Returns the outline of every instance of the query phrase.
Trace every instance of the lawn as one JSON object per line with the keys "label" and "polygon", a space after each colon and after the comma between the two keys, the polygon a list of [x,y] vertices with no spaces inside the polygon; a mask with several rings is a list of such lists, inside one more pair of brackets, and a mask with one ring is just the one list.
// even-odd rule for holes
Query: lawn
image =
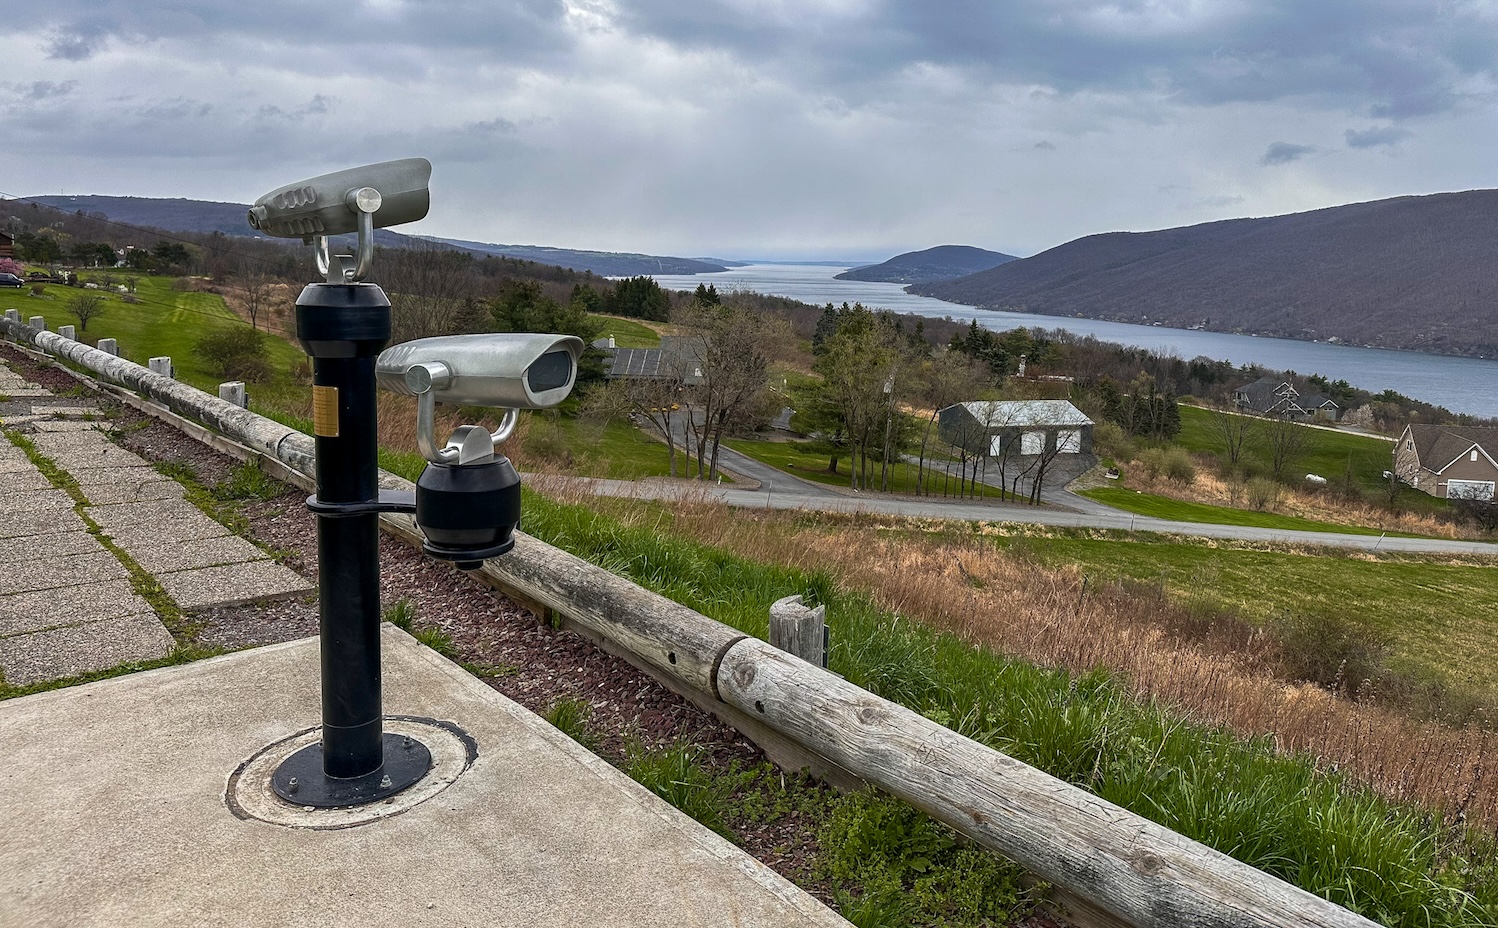
{"label": "lawn", "polygon": [[[121,294],[106,294],[105,310],[90,322],[87,330],[77,332],[80,341],[93,345],[101,338],[116,338],[121,356],[143,365],[152,357],[171,356],[177,379],[216,395],[220,377],[195,355],[194,346],[204,334],[218,329],[247,325],[232,314],[218,294],[172,290],[173,278],[141,276],[137,279],[137,304],[121,301]],[[44,295],[37,297],[22,289],[1,308],[18,308],[23,320],[35,315],[44,316],[48,330],[56,332],[61,325],[78,324],[68,305],[72,299],[85,291],[61,285],[47,285]],[[274,334],[267,339],[272,369],[283,375],[307,358],[299,347]]]}
{"label": "lawn", "polygon": [[1187,522],[1246,526],[1278,529],[1373,535],[1381,534],[1380,530],[1361,526],[1343,525],[1272,513],[1184,501],[1140,492],[1121,487],[1101,487],[1082,491],[1081,495],[1125,511],[1156,518]]}
{"label": "lawn", "polygon": [[602,337],[613,336],[617,348],[654,348],[660,346],[660,333],[637,321],[615,316],[592,314],[590,319],[602,326]]}
{"label": "lawn", "polygon": [[1376,629],[1391,639],[1393,660],[1400,666],[1445,681],[1455,687],[1498,696],[1498,680],[1491,671],[1498,658],[1498,567],[1429,562],[1418,558],[1373,558],[1254,550],[1217,541],[1148,541],[1137,535],[1134,541],[1072,537],[1015,537],[999,542],[1049,565],[1072,565],[1097,579],[1127,579],[1161,585],[1172,597],[1217,609],[1231,609],[1260,624],[1290,614],[1336,616]]}
{"label": "lawn", "polygon": [[[742,439],[724,439],[725,445],[757,461],[808,481],[827,485],[846,487],[850,486],[850,463],[845,453],[839,458],[837,474],[827,473],[828,455],[811,442],[776,442]],[[904,462],[898,462],[892,465],[891,492],[913,492],[917,481],[918,467]],[[942,475],[928,473],[928,480],[939,490]],[[871,462],[872,479],[877,485],[879,470],[878,462]],[[995,487],[985,487],[985,495],[997,497],[999,492]],[[949,479],[955,489],[956,477]]]}

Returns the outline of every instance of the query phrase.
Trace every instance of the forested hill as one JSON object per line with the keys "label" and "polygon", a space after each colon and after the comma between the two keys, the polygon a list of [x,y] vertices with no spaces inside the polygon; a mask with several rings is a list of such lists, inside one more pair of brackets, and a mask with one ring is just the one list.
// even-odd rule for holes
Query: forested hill
{"label": "forested hill", "polygon": [[986,270],[1017,259],[1010,255],[965,245],[943,245],[919,251],[904,253],[879,264],[853,268],[837,275],[835,279],[913,284],[954,279]]}
{"label": "forested hill", "polygon": [[[26,198],[30,201],[71,213],[98,214],[120,223],[193,233],[219,232],[237,236],[257,235],[246,220],[248,205],[200,200],[92,195],[50,195]],[[376,230],[376,243],[389,247],[416,247],[421,240],[482,255],[495,255],[607,276],[708,273],[728,270],[724,265],[685,258],[577,250],[525,245],[500,245],[427,236],[411,236],[390,230]]]}
{"label": "forested hill", "polygon": [[664,274],[676,275],[719,272],[728,270],[728,266],[690,258],[579,250],[529,245],[509,245],[430,237],[430,240],[480,253],[496,255],[560,266],[610,277],[621,277]]}
{"label": "forested hill", "polygon": [[1498,352],[1498,190],[1478,190],[1368,202],[1270,218],[1231,220],[1153,232],[1097,234],[957,280],[912,286],[911,292],[986,308],[1318,340],[1334,339],[1353,344],[1491,357]]}

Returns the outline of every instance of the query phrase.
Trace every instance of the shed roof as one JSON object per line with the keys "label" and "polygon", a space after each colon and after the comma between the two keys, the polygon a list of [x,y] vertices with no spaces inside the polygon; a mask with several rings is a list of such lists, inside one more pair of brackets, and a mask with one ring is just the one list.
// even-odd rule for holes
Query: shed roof
{"label": "shed roof", "polygon": [[959,404],[978,422],[991,427],[1065,426],[1093,425],[1093,421],[1070,402],[1063,400],[1022,400],[1024,401],[968,402]]}

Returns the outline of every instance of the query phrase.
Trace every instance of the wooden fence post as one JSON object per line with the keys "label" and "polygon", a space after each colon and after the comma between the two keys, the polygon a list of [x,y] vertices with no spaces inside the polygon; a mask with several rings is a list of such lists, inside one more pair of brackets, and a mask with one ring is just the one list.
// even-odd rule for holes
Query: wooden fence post
{"label": "wooden fence post", "polygon": [[779,599],[770,607],[769,643],[773,646],[796,656],[815,666],[823,668],[828,667],[827,627],[825,623],[825,605],[807,608],[799,594]]}

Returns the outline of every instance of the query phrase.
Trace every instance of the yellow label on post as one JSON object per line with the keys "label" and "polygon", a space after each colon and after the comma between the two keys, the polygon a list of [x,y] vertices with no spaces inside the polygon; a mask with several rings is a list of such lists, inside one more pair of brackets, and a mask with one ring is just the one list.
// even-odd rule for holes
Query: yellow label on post
{"label": "yellow label on post", "polygon": [[314,431],[314,436],[334,438],[339,437],[338,388],[330,386],[316,386],[312,388]]}

